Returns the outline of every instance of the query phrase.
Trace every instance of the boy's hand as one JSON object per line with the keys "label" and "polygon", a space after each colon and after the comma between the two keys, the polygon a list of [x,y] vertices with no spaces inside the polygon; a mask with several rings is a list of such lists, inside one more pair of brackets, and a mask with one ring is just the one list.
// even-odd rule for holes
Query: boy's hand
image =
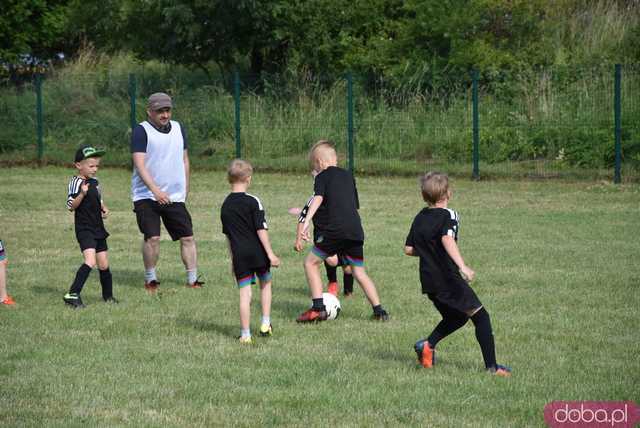
{"label": "boy's hand", "polygon": [[463,278],[464,279],[468,282],[472,282],[474,280],[475,276],[475,272],[470,268],[465,265],[461,268],[460,269],[460,273]]}
{"label": "boy's hand", "polygon": [[294,245],[294,249],[296,252],[300,252],[302,251],[304,247],[304,243],[302,237],[303,236],[297,236]]}
{"label": "boy's hand", "polygon": [[102,218],[107,218],[110,212],[106,205],[102,205],[101,209],[102,213]]}
{"label": "boy's hand", "polygon": [[84,180],[83,183],[82,185],[81,183],[81,193],[84,195],[86,195],[89,189],[89,184],[88,180]]}
{"label": "boy's hand", "polygon": [[274,254],[272,254],[268,256],[270,261],[271,266],[276,268],[280,266],[280,259]]}
{"label": "boy's hand", "polygon": [[305,221],[303,224],[303,227],[301,231],[301,238],[305,241],[309,242],[310,240],[309,233],[309,229],[310,223],[309,223]]}

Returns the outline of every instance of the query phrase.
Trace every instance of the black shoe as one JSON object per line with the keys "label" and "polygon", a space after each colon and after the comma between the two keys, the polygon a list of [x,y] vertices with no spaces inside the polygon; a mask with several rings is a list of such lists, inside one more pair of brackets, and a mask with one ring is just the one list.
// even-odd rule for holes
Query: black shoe
{"label": "black shoe", "polygon": [[389,320],[389,316],[387,312],[383,309],[378,312],[373,314],[372,319],[378,321],[387,321]]}
{"label": "black shoe", "polygon": [[105,298],[103,299],[105,303],[113,304],[117,304],[120,302],[117,299],[112,296],[111,297]]}
{"label": "black shoe", "polygon": [[82,301],[80,295],[75,293],[68,293],[63,297],[64,303],[76,309],[85,308],[85,306]]}

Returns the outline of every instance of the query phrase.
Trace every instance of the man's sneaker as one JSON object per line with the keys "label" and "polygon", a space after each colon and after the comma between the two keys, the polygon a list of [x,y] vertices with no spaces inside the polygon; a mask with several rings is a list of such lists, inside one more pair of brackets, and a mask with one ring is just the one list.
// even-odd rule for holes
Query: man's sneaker
{"label": "man's sneaker", "polygon": [[112,296],[111,297],[105,298],[103,299],[105,303],[113,304],[117,304],[120,302],[117,299]]}
{"label": "man's sneaker", "polygon": [[253,343],[252,338],[251,336],[242,336],[238,337],[239,344],[250,345]]}
{"label": "man's sneaker", "polygon": [[338,286],[337,282],[329,282],[327,288],[329,293],[335,296],[339,295],[338,294]]}
{"label": "man's sneaker", "polygon": [[508,366],[498,365],[498,363],[495,367],[487,369],[489,373],[494,374],[492,375],[503,377],[507,377],[511,376],[511,368],[507,367]]}
{"label": "man's sneaker", "polygon": [[82,301],[79,294],[73,293],[68,293],[63,297],[64,303],[76,309],[84,308],[85,306]]}
{"label": "man's sneaker", "polygon": [[389,316],[387,312],[383,309],[382,310],[376,313],[375,311],[373,315],[372,314],[372,319],[378,321],[387,321],[389,320]]}
{"label": "man's sneaker", "polygon": [[148,282],[145,282],[144,286],[145,290],[151,294],[152,294],[156,293],[160,284],[161,283],[156,280],[152,280]]}
{"label": "man's sneaker", "polygon": [[11,306],[11,305],[15,305],[16,303],[11,296],[7,295],[7,296],[4,300],[0,301],[0,304]]}
{"label": "man's sneaker", "polygon": [[325,321],[328,317],[326,310],[319,311],[312,308],[299,315],[296,321],[300,323],[313,322]]}
{"label": "man's sneaker", "polygon": [[193,283],[187,283],[186,286],[188,288],[192,288],[196,289],[203,288],[204,283],[205,283],[204,281],[200,281],[199,278]]}
{"label": "man's sneaker", "polygon": [[260,328],[260,335],[264,337],[267,337],[272,336],[273,332],[272,325],[270,324],[262,324]]}
{"label": "man's sneaker", "polygon": [[415,343],[414,348],[418,358],[419,363],[426,368],[431,368],[435,363],[435,349],[431,347],[429,343],[425,338]]}

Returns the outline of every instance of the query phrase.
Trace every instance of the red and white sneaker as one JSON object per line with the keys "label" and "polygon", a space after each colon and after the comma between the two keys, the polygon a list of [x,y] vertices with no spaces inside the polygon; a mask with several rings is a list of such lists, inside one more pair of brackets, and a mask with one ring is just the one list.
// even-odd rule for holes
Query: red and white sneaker
{"label": "red and white sneaker", "polygon": [[11,296],[7,295],[7,296],[4,300],[0,301],[0,304],[11,306],[11,305],[15,305],[16,303]]}
{"label": "red and white sneaker", "polygon": [[151,294],[155,294],[157,291],[159,287],[160,283],[156,280],[151,280],[153,281],[145,282],[144,287],[147,292]]}

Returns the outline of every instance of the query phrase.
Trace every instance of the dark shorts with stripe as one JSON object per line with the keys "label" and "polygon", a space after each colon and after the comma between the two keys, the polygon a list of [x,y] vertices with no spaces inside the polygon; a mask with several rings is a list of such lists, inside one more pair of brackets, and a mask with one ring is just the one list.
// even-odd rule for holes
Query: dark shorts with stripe
{"label": "dark shorts with stripe", "polygon": [[267,281],[271,280],[272,276],[269,267],[265,267],[252,270],[248,270],[240,274],[236,274],[237,285],[239,289],[240,288],[257,283],[256,282],[256,277],[263,283]]}
{"label": "dark shorts with stripe", "polygon": [[191,217],[184,203],[178,202],[162,205],[156,201],[149,199],[134,201],[134,210],[140,232],[144,234],[144,239],[147,240],[152,237],[160,236],[160,228],[161,220],[173,241],[175,241],[181,238],[193,236],[192,223]]}
{"label": "dark shorts with stripe", "polygon": [[474,291],[465,280],[460,279],[459,281],[455,281],[454,285],[445,290],[432,293],[427,293],[428,298],[430,299],[441,314],[445,317],[445,314],[450,314],[452,310],[465,315],[470,312],[480,308],[482,304]]}
{"label": "dark shorts with stripe", "polygon": [[364,256],[363,241],[347,240],[337,240],[317,239],[314,246],[311,251],[317,256],[323,260],[333,255],[338,255],[342,266],[352,265],[355,266],[364,266]]}
{"label": "dark shorts with stripe", "polygon": [[95,249],[96,253],[107,251],[108,249],[106,238],[96,238],[92,233],[87,231],[88,232],[80,232],[76,233],[76,237],[80,246],[82,252],[87,249]]}
{"label": "dark shorts with stripe", "polygon": [[4,246],[2,242],[2,240],[0,240],[0,261],[4,260],[6,259],[6,255]]}

